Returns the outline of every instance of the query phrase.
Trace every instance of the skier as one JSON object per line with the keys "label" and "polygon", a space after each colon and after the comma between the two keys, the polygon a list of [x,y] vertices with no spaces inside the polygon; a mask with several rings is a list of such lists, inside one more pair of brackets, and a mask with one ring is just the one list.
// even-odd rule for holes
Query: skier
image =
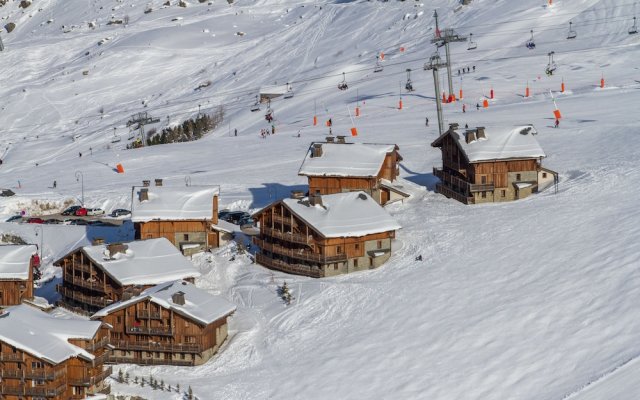
{"label": "skier", "polygon": [[559,126],[559,119],[556,119],[555,122],[555,128],[558,128]]}
{"label": "skier", "polygon": [[474,73],[476,68],[474,64],[473,69],[473,71]]}
{"label": "skier", "polygon": [[429,124],[429,120],[427,116],[426,118],[426,125],[428,128]]}
{"label": "skier", "polygon": [[57,183],[55,179],[53,182],[53,188],[55,189],[57,187]]}
{"label": "skier", "polygon": [[481,109],[480,108],[480,106],[478,102],[476,105],[477,110]]}
{"label": "skier", "polygon": [[234,129],[234,136],[237,136],[237,129]]}
{"label": "skier", "polygon": [[81,158],[82,157],[82,153],[80,151],[79,153],[79,157]]}
{"label": "skier", "polygon": [[275,126],[276,125],[272,125],[271,128],[272,134],[275,134],[276,131]]}
{"label": "skier", "polygon": [[462,112],[465,113],[466,113],[466,106],[464,103],[462,107]]}

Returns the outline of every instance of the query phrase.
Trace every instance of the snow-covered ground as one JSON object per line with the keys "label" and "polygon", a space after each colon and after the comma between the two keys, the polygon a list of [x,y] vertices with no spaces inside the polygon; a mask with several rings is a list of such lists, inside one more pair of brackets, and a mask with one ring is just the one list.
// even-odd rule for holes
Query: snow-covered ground
{"label": "snow-covered ground", "polygon": [[[550,8],[542,1],[477,0],[459,9],[455,0],[417,2],[240,0],[231,5],[219,0],[162,8],[163,1],[41,0],[22,11],[14,1],[0,8],[0,19],[18,25],[12,33],[1,32],[6,51],[0,52],[0,187],[13,189],[18,196],[0,199],[0,217],[47,208],[56,211],[83,195],[75,171],[82,171],[86,204],[106,209],[129,208],[131,187],[145,179],[164,178],[165,185],[204,184],[221,186],[221,208],[254,210],[304,187],[305,179],[296,175],[310,142],[328,134],[324,121],[332,117],[334,134],[348,134],[352,125],[358,128],[357,142],[398,143],[403,158],[401,176],[416,185],[412,199],[387,208],[402,225],[392,258],[380,270],[317,280],[268,271],[228,248],[193,259],[203,274],[197,286],[225,296],[239,307],[230,321],[230,337],[216,358],[196,368],[121,366],[133,376],[152,376],[174,385],[191,386],[200,399],[326,398],[531,399],[634,399],[640,397],[640,318],[640,242],[638,143],[640,136],[640,35],[628,35],[635,4],[622,0],[555,0]],[[542,164],[560,173],[560,187],[513,203],[465,206],[435,193],[432,167],[440,164],[440,151],[429,146],[437,136],[432,75],[421,67],[432,53],[433,11],[437,5],[442,27],[455,27],[462,34],[472,33],[479,48],[468,52],[466,43],[452,44],[455,93],[462,86],[467,112],[463,114],[461,102],[444,105],[445,120],[471,126],[504,127],[533,123],[547,157]],[[197,142],[124,150],[129,133],[126,123],[132,114],[144,111],[161,120],[156,129],[214,109],[224,104],[227,115],[222,127]],[[88,243],[86,226],[43,226],[44,259],[48,264],[74,247]],[[262,112],[249,112],[259,87],[292,82],[294,98],[274,101],[276,134],[260,139],[260,130],[269,127]],[[114,391],[156,399],[179,399],[179,395],[114,382]],[[0,229],[39,244],[41,232],[28,225],[1,223]],[[286,279],[296,299],[285,307],[275,289]],[[416,92],[402,94],[403,110],[396,109],[409,67]],[[554,130],[550,88],[564,117]],[[549,78],[544,73],[551,50],[559,69]],[[376,53],[384,51],[384,72],[372,73]],[[489,109],[476,110],[475,105],[495,90]],[[39,295],[52,299],[55,279],[39,290]],[[532,28],[537,46],[533,51],[524,47]],[[347,91],[336,90],[344,71],[350,87]],[[579,37],[565,40],[570,20]],[[112,17],[129,20],[128,25],[106,25]],[[457,69],[476,66],[476,71],[457,76]],[[107,234],[124,241],[124,230]],[[363,114],[353,116],[357,99]],[[114,126],[122,141],[113,144]],[[523,98],[527,82],[533,96]],[[125,174],[113,171],[122,162]],[[312,125],[315,108],[320,124]],[[605,89],[597,87],[604,75]],[[563,79],[567,90],[559,94]]]}

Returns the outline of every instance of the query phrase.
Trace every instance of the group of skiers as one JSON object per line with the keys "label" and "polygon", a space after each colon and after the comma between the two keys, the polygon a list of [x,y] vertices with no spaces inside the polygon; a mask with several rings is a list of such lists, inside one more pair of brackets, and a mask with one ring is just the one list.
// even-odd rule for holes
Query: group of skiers
{"label": "group of skiers", "polygon": [[267,128],[265,129],[261,129],[260,135],[263,139],[270,135],[274,135],[276,132],[275,125],[271,125],[271,129]]}

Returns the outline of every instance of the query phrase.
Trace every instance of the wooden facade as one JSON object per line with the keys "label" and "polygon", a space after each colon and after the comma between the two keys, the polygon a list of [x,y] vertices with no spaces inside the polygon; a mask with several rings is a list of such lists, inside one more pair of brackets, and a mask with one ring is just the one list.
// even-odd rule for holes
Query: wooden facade
{"label": "wooden facade", "polygon": [[[304,174],[308,179],[309,193],[323,195],[356,191],[363,191],[367,193],[380,204],[384,205],[394,198],[394,193],[388,188],[381,184],[383,179],[393,183],[399,175],[399,164],[402,159],[398,151],[399,147],[394,144],[394,149],[386,154],[379,171],[376,176],[347,176],[327,174],[318,174],[316,175]],[[344,147],[352,144],[344,143]]]}
{"label": "wooden facade", "polygon": [[[139,295],[142,291],[154,285],[153,284],[141,285],[122,285],[106,273],[102,267],[85,254],[83,250],[79,248],[53,264],[62,268],[62,284],[56,285],[56,290],[62,296],[58,304],[64,307],[79,313],[88,315],[118,301]],[[193,281],[193,277],[185,279]]]}
{"label": "wooden facade", "polygon": [[289,273],[319,278],[375,268],[387,261],[391,254],[391,242],[395,237],[394,230],[357,237],[326,238],[290,210],[281,200],[262,210],[254,216],[260,223],[260,234],[253,238],[253,243],[261,249],[256,256],[256,262],[268,268]]}
{"label": "wooden facade", "polygon": [[133,363],[143,365],[170,365],[191,366],[203,364],[213,356],[227,336],[227,315],[209,324],[204,324],[188,316],[162,306],[143,296],[141,300],[110,312],[105,316],[98,318],[114,327],[111,336],[111,344],[114,348],[110,353],[108,362],[115,363]]}
{"label": "wooden facade", "polygon": [[92,360],[80,356],[69,358],[59,363],[55,363],[32,354],[22,349],[0,340],[0,398],[7,400],[17,400],[26,399],[31,400],[48,399],[55,400],[84,399],[89,395],[110,392],[110,387],[103,381],[113,372],[111,367],[103,367],[108,355],[109,331],[106,327],[101,327],[91,340],[69,339],[70,343],[79,347],[96,357]]}
{"label": "wooden facade", "polygon": [[24,266],[24,270],[28,270],[28,277],[24,279],[4,277],[0,273],[0,307],[2,307],[21,304],[23,300],[32,300],[34,295],[33,280],[34,258],[30,257],[28,262]]}
{"label": "wooden facade", "polygon": [[524,198],[538,191],[539,187],[557,182],[557,172],[542,168],[540,157],[499,159],[474,162],[469,162],[465,153],[456,140],[452,136],[451,128],[431,145],[441,149],[443,166],[439,168],[434,167],[433,173],[441,182],[435,185],[437,192],[466,204],[474,204],[488,202],[494,202],[511,201]]}

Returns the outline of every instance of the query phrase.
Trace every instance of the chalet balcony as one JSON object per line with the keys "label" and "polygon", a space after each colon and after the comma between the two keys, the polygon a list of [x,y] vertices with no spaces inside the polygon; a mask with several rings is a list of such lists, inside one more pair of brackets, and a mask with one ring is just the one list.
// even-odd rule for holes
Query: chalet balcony
{"label": "chalet balcony", "polygon": [[120,364],[125,363],[131,363],[141,365],[163,365],[186,366],[193,366],[195,361],[189,360],[176,360],[164,359],[144,358],[134,357],[136,358],[120,357],[111,357],[109,362],[114,363]]}
{"label": "chalet balcony", "polygon": [[92,388],[90,388],[86,391],[88,395],[106,394],[110,394],[111,392],[111,386],[109,385],[103,385],[103,386]]}
{"label": "chalet balcony", "polygon": [[66,391],[66,385],[63,384],[55,388],[41,387],[34,387],[25,385],[13,386],[4,385],[0,386],[0,394],[6,395],[21,396],[53,397],[59,396]]}
{"label": "chalet balcony", "polygon": [[68,268],[69,271],[73,271],[73,270],[87,273],[91,273],[92,271],[91,265],[77,264],[73,266],[69,264],[64,268]]}
{"label": "chalet balcony", "polygon": [[69,274],[64,274],[63,279],[64,281],[72,284],[78,286],[96,291],[103,292],[104,294],[104,282],[96,280],[91,281],[80,277],[73,276],[67,275]]}
{"label": "chalet balcony", "polygon": [[272,217],[273,221],[276,222],[289,225],[290,226],[295,225],[293,226],[297,226],[297,224],[295,220],[290,216],[284,216],[277,214],[272,214],[274,215],[269,215],[269,217]]}
{"label": "chalet balcony", "polygon": [[113,303],[113,300],[109,299],[99,296],[90,296],[80,293],[62,285],[57,285],[56,288],[57,292],[60,293],[63,297],[71,299],[81,303],[103,308]]}
{"label": "chalet balcony", "polygon": [[452,198],[465,204],[474,204],[474,197],[468,197],[460,193],[455,191],[448,187],[440,183],[436,184],[436,185],[436,192],[442,194],[448,198]]}
{"label": "chalet balcony", "polygon": [[87,350],[91,352],[93,352],[104,347],[108,344],[109,344],[109,338],[106,336],[96,342],[88,344],[85,348]]}
{"label": "chalet balcony", "polygon": [[290,249],[278,244],[266,242],[266,241],[254,237],[253,240],[254,244],[261,248],[270,252],[296,259],[301,260],[315,262],[324,264],[334,262],[341,262],[347,260],[346,254],[342,254],[333,256],[327,256],[303,250]]}
{"label": "chalet balcony", "polygon": [[[182,344],[159,343],[145,342],[130,342],[121,340],[119,341],[112,341],[111,343],[117,350],[136,351],[167,352],[176,353],[191,353],[198,354],[203,351],[203,346],[199,344],[188,343]],[[109,360],[111,361],[112,356]]]}
{"label": "chalet balcony", "polygon": [[310,236],[288,232],[284,232],[266,227],[262,227],[261,230],[262,233],[268,236],[274,237],[288,242],[304,244],[309,244],[313,242],[313,237],[309,235]]}
{"label": "chalet balcony", "polygon": [[24,353],[0,353],[0,361],[9,362],[24,362]]}
{"label": "chalet balcony", "polygon": [[139,319],[158,319],[158,320],[162,319],[162,314],[158,311],[140,310],[136,310],[136,317]]}
{"label": "chalet balcony", "polygon": [[112,367],[110,366],[103,371],[99,374],[95,376],[90,377],[86,377],[78,379],[68,379],[69,385],[74,386],[81,386],[88,387],[93,386],[99,383],[112,374]]}
{"label": "chalet balcony", "polygon": [[493,183],[487,184],[473,184],[467,181],[449,173],[441,169],[433,167],[433,174],[441,180],[442,185],[446,186],[463,195],[470,193],[488,191],[494,191],[495,187]]}
{"label": "chalet balcony", "polygon": [[100,365],[106,362],[108,358],[108,356],[110,352],[108,351],[106,351],[100,355],[95,357],[93,361],[93,364],[97,366],[98,365]]}
{"label": "chalet balcony", "polygon": [[324,273],[321,269],[301,264],[286,263],[286,262],[276,259],[271,258],[262,254],[256,254],[256,262],[268,268],[281,271],[288,273],[307,276],[318,278],[324,277]]}
{"label": "chalet balcony", "polygon": [[169,327],[156,327],[136,326],[131,327],[126,327],[126,333],[130,334],[139,335],[146,335],[167,336],[173,336],[173,330]]}
{"label": "chalet balcony", "polygon": [[50,380],[55,380],[62,376],[66,373],[64,369],[61,369],[53,371],[23,370],[8,370],[0,370],[0,378],[5,379],[29,379]]}

